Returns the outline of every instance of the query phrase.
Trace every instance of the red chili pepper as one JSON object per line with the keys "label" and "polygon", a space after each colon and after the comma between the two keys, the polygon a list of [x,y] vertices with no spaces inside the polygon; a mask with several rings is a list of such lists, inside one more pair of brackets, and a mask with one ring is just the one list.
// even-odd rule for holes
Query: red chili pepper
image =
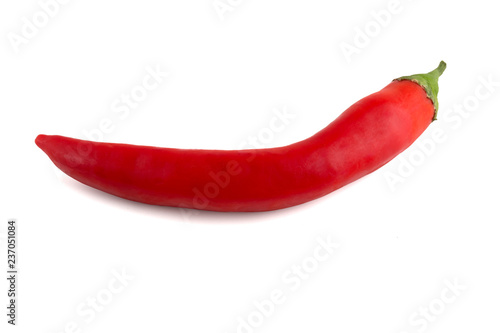
{"label": "red chili pepper", "polygon": [[38,135],[36,143],[64,173],[89,186],[126,199],[150,204],[218,211],[268,211],[297,205],[323,196],[372,172],[388,162],[413,143],[435,118],[437,113],[438,78],[447,67],[442,61],[438,68],[429,73],[398,78],[378,92],[364,98],[350,107],[324,129],[307,139],[284,147],[250,150],[203,150],[164,148],[86,141],[60,136]]}

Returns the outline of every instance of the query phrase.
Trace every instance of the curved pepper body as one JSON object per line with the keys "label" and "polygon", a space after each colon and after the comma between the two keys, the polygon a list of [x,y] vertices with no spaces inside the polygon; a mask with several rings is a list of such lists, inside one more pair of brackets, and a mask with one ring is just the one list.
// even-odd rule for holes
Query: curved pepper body
{"label": "curved pepper body", "polygon": [[275,210],[301,204],[325,195],[374,171],[388,162],[413,143],[432,122],[436,109],[426,90],[418,83],[407,80],[395,80],[381,90],[358,101],[322,130],[305,140],[282,147],[250,150],[210,150],[166,148],[86,141],[60,136],[38,135],[36,143],[64,173],[89,186],[123,198],[148,204],[220,211],[250,212]]}

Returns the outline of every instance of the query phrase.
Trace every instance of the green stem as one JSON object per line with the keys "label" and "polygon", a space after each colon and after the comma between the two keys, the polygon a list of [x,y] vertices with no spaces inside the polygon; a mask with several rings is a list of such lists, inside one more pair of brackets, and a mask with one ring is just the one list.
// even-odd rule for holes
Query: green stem
{"label": "green stem", "polygon": [[437,97],[439,89],[438,80],[446,68],[447,64],[443,61],[441,61],[438,67],[434,70],[426,74],[417,74],[409,76],[405,76],[395,79],[399,81],[405,80],[409,80],[418,84],[426,91],[428,97],[433,103],[435,109],[433,120],[437,120],[437,113],[439,105]]}

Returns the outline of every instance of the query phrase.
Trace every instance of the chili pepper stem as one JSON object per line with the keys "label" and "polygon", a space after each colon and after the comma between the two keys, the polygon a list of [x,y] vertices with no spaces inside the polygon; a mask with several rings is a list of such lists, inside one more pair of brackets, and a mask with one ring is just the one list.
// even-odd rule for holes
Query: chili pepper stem
{"label": "chili pepper stem", "polygon": [[435,111],[434,114],[433,121],[437,119],[437,114],[439,105],[437,97],[439,91],[438,80],[446,68],[447,66],[445,62],[441,61],[438,67],[432,71],[428,73],[424,74],[418,74],[407,76],[405,76],[395,79],[399,81],[405,80],[409,80],[418,84],[426,91],[428,97],[433,103]]}

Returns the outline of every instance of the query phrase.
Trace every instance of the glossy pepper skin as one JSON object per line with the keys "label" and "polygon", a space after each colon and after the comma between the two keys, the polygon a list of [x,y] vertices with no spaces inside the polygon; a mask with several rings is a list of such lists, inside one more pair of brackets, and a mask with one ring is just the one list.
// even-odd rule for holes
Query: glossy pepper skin
{"label": "glossy pepper skin", "polygon": [[381,90],[358,101],[322,130],[305,140],[284,147],[250,150],[207,150],[163,148],[112,143],[91,142],[60,136],[39,135],[35,142],[63,172],[86,185],[123,198],[148,204],[179,207],[216,211],[250,212],[275,210],[301,204],[325,195],[374,171],[388,162],[414,142],[435,118],[437,110],[437,79],[447,66],[442,62],[437,69],[429,73],[400,78],[395,80]]}

